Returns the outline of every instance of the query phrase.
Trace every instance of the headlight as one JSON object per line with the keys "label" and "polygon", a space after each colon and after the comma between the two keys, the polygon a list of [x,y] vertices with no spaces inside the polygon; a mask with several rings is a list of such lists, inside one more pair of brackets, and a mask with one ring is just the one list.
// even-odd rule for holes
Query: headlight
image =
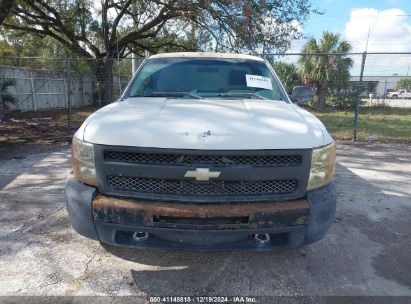
{"label": "headlight", "polygon": [[334,142],[328,145],[318,148],[313,149],[312,155],[311,166],[310,174],[308,183],[307,190],[312,190],[323,186],[331,182],[335,170],[336,150]]}
{"label": "headlight", "polygon": [[92,144],[82,141],[73,137],[71,149],[72,153],[72,165],[73,173],[77,180],[88,185],[97,186],[95,167],[94,158],[94,148]]}

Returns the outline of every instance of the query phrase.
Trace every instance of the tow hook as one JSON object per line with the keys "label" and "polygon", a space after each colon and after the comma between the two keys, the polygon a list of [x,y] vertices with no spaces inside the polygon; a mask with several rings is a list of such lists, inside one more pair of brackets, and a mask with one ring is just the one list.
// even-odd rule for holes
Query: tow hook
{"label": "tow hook", "polygon": [[269,242],[270,240],[270,235],[268,234],[255,234],[255,238],[260,244],[264,244]]}
{"label": "tow hook", "polygon": [[148,234],[147,232],[134,232],[132,238],[133,236],[133,240],[137,242],[143,241],[147,240],[149,235]]}

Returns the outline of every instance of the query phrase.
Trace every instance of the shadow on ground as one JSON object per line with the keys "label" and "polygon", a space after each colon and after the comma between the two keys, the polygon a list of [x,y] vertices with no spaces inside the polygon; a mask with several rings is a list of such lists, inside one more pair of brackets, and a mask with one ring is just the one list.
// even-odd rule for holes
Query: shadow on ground
{"label": "shadow on ground", "polygon": [[[286,294],[290,295],[309,294],[397,294],[411,290],[411,278],[407,269],[411,269],[411,236],[410,232],[411,206],[406,207],[407,197],[386,194],[379,188],[354,173],[339,163],[336,176],[339,199],[334,225],[326,238],[317,243],[288,251],[264,252],[226,252],[222,253],[180,252],[167,252],[163,251],[127,249],[104,245],[106,250],[119,258],[136,263],[154,266],[152,270],[141,270],[129,269],[134,281],[140,290],[150,295],[190,294],[261,295]],[[363,169],[370,169],[365,162]]]}

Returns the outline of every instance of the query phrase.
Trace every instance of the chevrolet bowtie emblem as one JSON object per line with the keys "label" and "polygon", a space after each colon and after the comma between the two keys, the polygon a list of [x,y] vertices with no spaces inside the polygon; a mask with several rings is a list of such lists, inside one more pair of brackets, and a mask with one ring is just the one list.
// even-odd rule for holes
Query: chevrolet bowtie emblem
{"label": "chevrolet bowtie emblem", "polygon": [[190,170],[185,173],[184,177],[193,178],[195,178],[197,182],[198,181],[209,181],[211,177],[212,178],[217,178],[220,176],[221,172],[219,171],[211,171],[207,168],[198,168],[195,170]]}

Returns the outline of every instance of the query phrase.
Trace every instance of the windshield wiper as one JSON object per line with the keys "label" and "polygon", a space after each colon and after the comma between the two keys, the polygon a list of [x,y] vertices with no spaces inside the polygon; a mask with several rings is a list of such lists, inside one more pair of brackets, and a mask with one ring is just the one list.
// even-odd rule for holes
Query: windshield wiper
{"label": "windshield wiper", "polygon": [[144,94],[145,97],[182,97],[186,96],[191,97],[197,99],[202,99],[202,97],[193,93],[189,92],[182,92],[176,91],[178,92],[153,92],[148,94]]}
{"label": "windshield wiper", "polygon": [[266,100],[269,99],[255,93],[249,92],[233,92],[231,93],[219,93],[219,95],[217,96],[224,97],[246,97],[251,98],[262,99]]}

